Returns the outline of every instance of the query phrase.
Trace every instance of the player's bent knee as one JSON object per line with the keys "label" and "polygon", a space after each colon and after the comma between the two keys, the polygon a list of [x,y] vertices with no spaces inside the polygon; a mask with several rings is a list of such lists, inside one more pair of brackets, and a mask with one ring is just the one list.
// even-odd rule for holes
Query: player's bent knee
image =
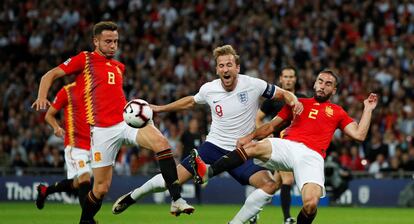
{"label": "player's bent knee", "polygon": [[303,200],[303,207],[306,213],[308,214],[312,214],[316,211],[319,200],[317,197],[305,197]]}
{"label": "player's bent knee", "polygon": [[109,189],[109,184],[105,183],[100,183],[102,184],[94,184],[93,188],[93,192],[95,196],[95,197],[100,198],[102,198],[108,193]]}
{"label": "player's bent knee", "polygon": [[267,179],[260,185],[262,186],[258,187],[264,191],[269,194],[273,194],[279,189],[279,185],[274,179],[270,178],[271,179]]}

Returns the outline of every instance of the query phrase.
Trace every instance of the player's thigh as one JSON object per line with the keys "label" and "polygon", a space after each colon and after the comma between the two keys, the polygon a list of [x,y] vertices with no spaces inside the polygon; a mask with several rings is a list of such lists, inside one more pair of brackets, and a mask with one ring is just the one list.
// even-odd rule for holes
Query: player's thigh
{"label": "player's thigh", "polygon": [[92,170],[90,164],[91,163],[90,158],[90,151],[81,149],[79,148],[74,148],[72,154],[72,156],[75,162],[76,166],[76,176],[79,177],[85,174],[88,174],[89,177],[92,172]]}
{"label": "player's thigh", "polygon": [[270,159],[272,151],[272,146],[269,140],[267,139],[263,139],[263,140],[249,144],[245,147],[245,150],[249,158],[256,158],[263,161],[266,161]]}
{"label": "player's thigh", "polygon": [[67,171],[67,179],[71,179],[75,178],[77,174],[76,161],[74,160],[72,155],[73,151],[73,147],[69,146],[66,146],[64,152],[65,152],[64,154]]}
{"label": "player's thigh", "polygon": [[294,163],[294,178],[298,187],[303,191],[303,189],[307,184],[312,183],[311,187],[315,184],[319,186],[319,192],[321,195],[325,195],[325,189],[324,184],[325,180],[324,175],[324,161],[321,155],[303,145],[301,147],[297,147],[295,151],[294,158],[295,162]]}
{"label": "player's thigh", "polygon": [[143,128],[139,129],[136,137],[136,141],[140,146],[151,150],[155,152],[159,152],[167,149],[170,148],[168,141],[162,134],[154,125],[150,124],[148,124]]}
{"label": "player's thigh", "polygon": [[282,183],[286,185],[292,185],[294,181],[294,177],[293,172],[287,171],[279,171],[279,174],[282,180]]}
{"label": "player's thigh", "polygon": [[241,165],[236,168],[229,171],[228,172],[233,178],[241,184],[244,185],[251,185],[251,180],[252,176],[253,176],[259,172],[262,171],[266,170],[266,168],[259,166],[255,164],[254,163],[252,159],[249,159]]}
{"label": "player's thigh", "polygon": [[92,127],[91,130],[91,167],[96,168],[110,166],[114,165],[116,157],[121,145],[122,145],[123,141],[122,137],[125,129],[124,122],[121,122],[117,124],[109,127]]}
{"label": "player's thigh", "polygon": [[268,138],[259,142],[264,146],[260,148],[264,151],[263,154],[264,156],[257,158],[257,156],[254,160],[255,163],[268,169],[274,171],[278,170],[289,171],[293,171],[294,159],[294,150],[293,146],[291,142],[283,139],[275,138]]}

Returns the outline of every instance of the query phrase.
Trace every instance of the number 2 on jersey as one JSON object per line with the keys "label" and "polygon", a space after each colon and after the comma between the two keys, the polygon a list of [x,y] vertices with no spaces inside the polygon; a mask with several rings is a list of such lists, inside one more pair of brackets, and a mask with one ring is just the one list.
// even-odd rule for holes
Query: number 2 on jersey
{"label": "number 2 on jersey", "polygon": [[317,113],[318,115],[318,110],[315,109],[311,109],[311,110],[308,115],[308,117],[312,119],[316,119]]}
{"label": "number 2 on jersey", "polygon": [[216,105],[215,107],[215,111],[218,116],[221,117],[223,116],[223,111],[221,105]]}

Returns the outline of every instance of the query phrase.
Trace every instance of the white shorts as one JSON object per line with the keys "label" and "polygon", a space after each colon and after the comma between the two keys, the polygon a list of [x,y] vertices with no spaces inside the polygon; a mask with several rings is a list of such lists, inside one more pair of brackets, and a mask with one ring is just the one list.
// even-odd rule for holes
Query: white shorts
{"label": "white shorts", "polygon": [[92,160],[91,164],[92,168],[95,168],[109,166],[113,166],[115,162],[116,156],[122,144],[132,144],[137,145],[136,140],[138,129],[133,128],[129,126],[123,121],[115,125],[108,127],[91,127],[91,146]]}
{"label": "white shorts", "polygon": [[315,183],[322,187],[322,197],[326,195],[324,183],[325,182],[324,171],[324,160],[322,156],[302,143],[300,143],[284,139],[276,138],[268,138],[272,146],[272,154],[270,159],[266,162],[261,161],[257,159],[253,159],[255,164],[262,166],[271,170],[289,171],[293,171],[296,184],[301,190],[306,183]]}
{"label": "white shorts", "polygon": [[67,170],[67,178],[70,179],[81,176],[83,174],[87,173],[91,174],[92,173],[90,163],[90,151],[70,146],[66,146],[65,151],[65,159]]}

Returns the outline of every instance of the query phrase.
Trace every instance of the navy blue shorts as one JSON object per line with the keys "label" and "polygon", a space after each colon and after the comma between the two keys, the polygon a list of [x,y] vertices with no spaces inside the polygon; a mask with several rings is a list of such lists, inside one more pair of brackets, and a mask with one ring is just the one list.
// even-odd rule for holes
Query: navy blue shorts
{"label": "navy blue shorts", "polygon": [[[266,170],[266,168],[259,166],[254,164],[252,159],[249,159],[242,165],[228,172],[233,178],[243,185],[249,185],[249,178],[255,173],[262,170]],[[224,155],[230,152],[223,149],[209,142],[204,142],[198,149],[199,155],[206,164],[212,164],[219,159]],[[182,160],[181,165],[183,165],[188,171],[194,175],[194,173],[189,162],[189,156]]]}

